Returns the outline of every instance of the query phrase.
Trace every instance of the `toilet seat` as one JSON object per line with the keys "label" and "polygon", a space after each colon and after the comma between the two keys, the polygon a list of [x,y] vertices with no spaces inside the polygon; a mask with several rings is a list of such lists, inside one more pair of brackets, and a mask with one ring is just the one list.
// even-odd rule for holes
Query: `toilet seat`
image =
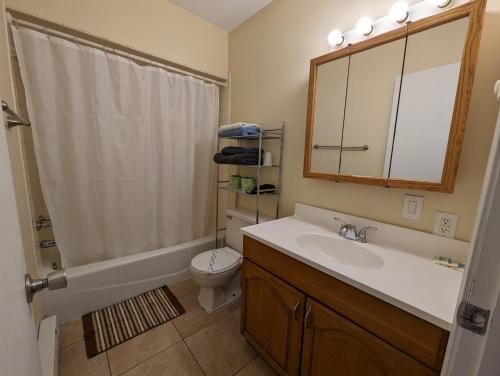
{"label": "toilet seat", "polygon": [[221,274],[232,269],[236,266],[240,266],[242,259],[242,255],[229,247],[225,247],[217,249],[217,250],[213,264],[211,269],[209,270],[211,258],[214,250],[206,251],[199,254],[192,259],[191,264],[191,268],[198,273],[208,275],[216,275]]}

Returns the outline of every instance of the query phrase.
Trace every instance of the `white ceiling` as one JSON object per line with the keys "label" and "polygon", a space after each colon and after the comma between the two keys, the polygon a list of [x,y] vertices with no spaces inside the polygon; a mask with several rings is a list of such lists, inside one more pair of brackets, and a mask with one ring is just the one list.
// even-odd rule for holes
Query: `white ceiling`
{"label": "white ceiling", "polygon": [[227,31],[231,31],[244,21],[249,18],[273,0],[171,0],[176,4],[203,19],[222,28]]}

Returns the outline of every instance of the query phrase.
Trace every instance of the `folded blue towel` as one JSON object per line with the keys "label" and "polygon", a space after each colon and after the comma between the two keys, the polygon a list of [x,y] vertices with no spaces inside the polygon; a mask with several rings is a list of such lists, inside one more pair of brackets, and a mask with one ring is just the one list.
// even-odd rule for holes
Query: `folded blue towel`
{"label": "folded blue towel", "polygon": [[219,130],[228,130],[242,128],[248,127],[253,128],[260,128],[260,125],[254,123],[250,123],[238,122],[239,123],[235,123],[226,125],[221,125],[219,128]]}
{"label": "folded blue towel", "polygon": [[241,127],[236,129],[220,130],[219,133],[219,137],[237,137],[248,136],[259,135],[260,133],[260,128],[258,127]]}

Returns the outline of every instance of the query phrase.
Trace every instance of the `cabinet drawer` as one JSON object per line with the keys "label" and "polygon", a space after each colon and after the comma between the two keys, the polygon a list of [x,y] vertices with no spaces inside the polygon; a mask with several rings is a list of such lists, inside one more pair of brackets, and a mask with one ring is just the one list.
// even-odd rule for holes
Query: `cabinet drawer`
{"label": "cabinet drawer", "polygon": [[307,295],[322,303],[385,341],[431,368],[437,371],[441,370],[449,334],[448,332],[428,322],[330,276],[315,269],[249,237],[244,237],[244,257],[251,261],[302,291]]}
{"label": "cabinet drawer", "polygon": [[301,376],[363,376],[367,375],[376,376],[437,376],[438,374],[412,358],[331,310],[308,297],[306,305],[306,313],[303,346]]}
{"label": "cabinet drawer", "polygon": [[304,294],[245,259],[243,266],[242,331],[248,340],[267,361],[282,375],[298,375],[299,369],[305,298]]}

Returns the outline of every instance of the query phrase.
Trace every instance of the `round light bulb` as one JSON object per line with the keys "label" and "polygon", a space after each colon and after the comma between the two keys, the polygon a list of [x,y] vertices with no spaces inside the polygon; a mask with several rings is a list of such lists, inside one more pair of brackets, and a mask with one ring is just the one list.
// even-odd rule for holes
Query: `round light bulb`
{"label": "round light bulb", "polygon": [[390,7],[389,13],[388,15],[390,19],[394,21],[394,22],[401,23],[405,22],[409,17],[409,7],[407,2],[403,0],[395,2],[391,8]]}
{"label": "round light bulb", "polygon": [[339,47],[343,45],[345,41],[345,38],[342,33],[339,29],[333,29],[328,35],[328,43],[333,47]]}
{"label": "round light bulb", "polygon": [[363,35],[367,36],[372,33],[373,29],[374,29],[373,22],[371,18],[367,16],[363,16],[365,17],[360,18],[357,23],[356,26],[356,31]]}
{"label": "round light bulb", "polygon": [[430,4],[439,8],[444,8],[451,4],[453,0],[427,0]]}

